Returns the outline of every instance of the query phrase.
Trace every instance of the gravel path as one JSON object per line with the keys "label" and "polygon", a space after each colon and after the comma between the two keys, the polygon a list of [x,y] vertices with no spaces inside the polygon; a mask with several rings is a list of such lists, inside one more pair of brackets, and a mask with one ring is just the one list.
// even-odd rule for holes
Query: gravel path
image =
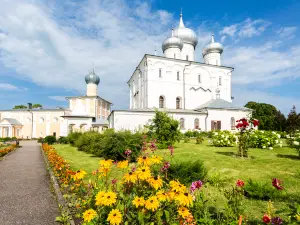
{"label": "gravel path", "polygon": [[51,225],[58,224],[54,221],[56,216],[59,216],[59,211],[58,206],[50,189],[50,184],[48,175],[45,166],[39,144],[35,141],[24,141],[19,143],[22,147],[18,149],[8,156],[2,161],[0,161],[0,225],[14,225],[18,224],[35,225]]}

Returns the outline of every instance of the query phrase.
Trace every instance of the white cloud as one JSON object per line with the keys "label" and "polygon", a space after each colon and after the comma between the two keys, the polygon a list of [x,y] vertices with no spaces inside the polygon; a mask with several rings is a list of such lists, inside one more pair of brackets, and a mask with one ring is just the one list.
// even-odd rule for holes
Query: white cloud
{"label": "white cloud", "polygon": [[7,83],[0,83],[0,90],[8,91],[15,90],[19,90],[19,88],[11,84]]}
{"label": "white cloud", "polygon": [[66,102],[66,97],[64,96],[48,96],[48,98],[53,100]]}
{"label": "white cloud", "polygon": [[295,32],[297,31],[297,27],[284,27],[280,28],[277,32],[277,34],[282,38],[289,39],[287,40],[294,38],[295,36]]}

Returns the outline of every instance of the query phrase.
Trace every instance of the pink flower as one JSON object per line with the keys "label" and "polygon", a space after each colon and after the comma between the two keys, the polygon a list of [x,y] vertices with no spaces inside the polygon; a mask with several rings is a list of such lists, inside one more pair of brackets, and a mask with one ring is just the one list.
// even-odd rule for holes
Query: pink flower
{"label": "pink flower", "polygon": [[265,214],[264,215],[262,219],[263,222],[267,224],[269,224],[271,221],[271,217],[269,215]]}
{"label": "pink flower", "polygon": [[162,168],[161,169],[162,172],[164,172],[168,170],[170,166],[170,163],[168,162],[164,162],[164,164]]}
{"label": "pink flower", "polygon": [[244,181],[239,179],[238,179],[236,183],[236,186],[239,187],[243,187],[244,185]]}
{"label": "pink flower", "polygon": [[117,183],[117,179],[113,179],[112,182],[113,185]]}
{"label": "pink flower", "polygon": [[193,193],[196,189],[200,189],[201,188],[203,184],[201,180],[197,180],[199,181],[192,182],[191,187],[190,185],[190,189]]}
{"label": "pink flower", "polygon": [[278,190],[282,190],[285,189],[281,186],[282,182],[276,178],[273,178],[272,181],[272,185]]}
{"label": "pink flower", "polygon": [[170,145],[169,147],[168,145],[168,148],[170,151],[171,156],[173,156],[174,152],[174,147]]}
{"label": "pink flower", "polygon": [[128,148],[125,152],[125,155],[127,155],[127,157],[131,155],[132,151],[129,149]]}

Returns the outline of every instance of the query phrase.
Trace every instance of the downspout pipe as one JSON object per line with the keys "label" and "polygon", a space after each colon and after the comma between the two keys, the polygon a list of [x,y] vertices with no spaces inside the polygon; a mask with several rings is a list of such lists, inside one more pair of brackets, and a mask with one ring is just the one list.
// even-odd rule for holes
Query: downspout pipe
{"label": "downspout pipe", "polygon": [[207,108],[205,108],[206,112],[205,123],[205,130],[207,133],[207,119],[209,114]]}
{"label": "downspout pipe", "polygon": [[183,109],[186,109],[186,104],[185,89],[185,73],[186,67],[191,65],[192,62],[189,62],[189,64],[184,66],[183,73]]}

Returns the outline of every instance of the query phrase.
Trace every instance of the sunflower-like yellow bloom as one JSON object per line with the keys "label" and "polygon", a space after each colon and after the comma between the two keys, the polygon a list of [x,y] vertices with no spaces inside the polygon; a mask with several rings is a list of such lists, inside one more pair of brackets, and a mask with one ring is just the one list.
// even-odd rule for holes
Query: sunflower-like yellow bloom
{"label": "sunflower-like yellow bloom", "polygon": [[155,155],[154,155],[150,158],[152,159],[150,159],[152,164],[160,164],[161,163],[163,158],[159,156]]}
{"label": "sunflower-like yellow bloom", "polygon": [[100,160],[99,163],[101,167],[110,168],[112,166],[113,160],[109,159],[110,160]]}
{"label": "sunflower-like yellow bloom", "polygon": [[119,225],[122,221],[122,216],[121,212],[117,209],[112,209],[114,210],[111,210],[108,216],[107,221],[112,225]]}
{"label": "sunflower-like yellow bloom", "polygon": [[123,178],[123,181],[124,179],[126,183],[127,182],[136,183],[137,179],[138,179],[136,173],[132,172],[128,172],[130,173],[126,173]]}
{"label": "sunflower-like yellow bloom", "polygon": [[79,171],[77,171],[76,174],[73,175],[73,179],[74,181],[83,179],[84,177],[87,173],[85,171],[81,170]]}
{"label": "sunflower-like yellow bloom", "polygon": [[295,216],[296,220],[300,222],[300,214],[298,214]]}
{"label": "sunflower-like yellow bloom", "polygon": [[145,208],[149,210],[155,211],[159,206],[159,201],[156,196],[153,196],[151,197],[145,201]]}
{"label": "sunflower-like yellow bloom", "polygon": [[186,186],[182,184],[178,181],[172,180],[173,181],[169,181],[171,182],[169,183],[172,190],[172,191],[180,193],[184,193],[186,190]]}
{"label": "sunflower-like yellow bloom", "polygon": [[96,196],[96,203],[95,204],[99,206],[103,205],[105,194],[105,192],[104,191],[100,191]]}
{"label": "sunflower-like yellow bloom", "polygon": [[157,192],[156,195],[159,201],[163,202],[167,200],[168,198],[167,192],[166,194],[165,192],[161,190]]}
{"label": "sunflower-like yellow bloom", "polygon": [[152,187],[156,190],[157,190],[163,186],[163,180],[158,176],[154,176],[156,177],[151,177],[147,180],[151,187]]}
{"label": "sunflower-like yellow bloom", "polygon": [[147,166],[141,166],[143,167],[139,167],[137,170],[137,175],[140,180],[146,180],[151,177],[151,172],[149,167]]}
{"label": "sunflower-like yellow bloom", "polygon": [[90,209],[86,210],[83,214],[83,218],[85,222],[89,222],[95,218],[97,216],[97,212],[96,211],[92,209]]}
{"label": "sunflower-like yellow bloom", "polygon": [[186,208],[184,207],[180,207],[177,212],[178,212],[178,213],[182,218],[186,218],[190,215],[190,211]]}
{"label": "sunflower-like yellow bloom", "polygon": [[170,191],[166,193],[167,199],[170,201],[174,200],[174,199],[178,194],[177,193],[173,191]]}
{"label": "sunflower-like yellow bloom", "polygon": [[145,156],[141,156],[140,158],[139,156],[137,160],[138,164],[139,165],[147,166],[147,167],[151,165],[151,159],[149,157]]}
{"label": "sunflower-like yellow bloom", "polygon": [[128,160],[123,160],[125,161],[121,161],[117,163],[117,167],[121,169],[124,169],[128,167]]}
{"label": "sunflower-like yellow bloom", "polygon": [[109,192],[105,193],[105,194],[103,198],[103,205],[108,206],[110,206],[116,202],[117,198],[117,196],[115,192]]}
{"label": "sunflower-like yellow bloom", "polygon": [[144,197],[135,197],[133,201],[132,202],[135,206],[137,208],[140,206],[144,206],[145,202]]}
{"label": "sunflower-like yellow bloom", "polygon": [[181,206],[189,206],[193,204],[193,198],[191,194],[190,196],[190,194],[186,192],[187,193],[182,193],[177,196],[175,196],[175,200],[178,201]]}

